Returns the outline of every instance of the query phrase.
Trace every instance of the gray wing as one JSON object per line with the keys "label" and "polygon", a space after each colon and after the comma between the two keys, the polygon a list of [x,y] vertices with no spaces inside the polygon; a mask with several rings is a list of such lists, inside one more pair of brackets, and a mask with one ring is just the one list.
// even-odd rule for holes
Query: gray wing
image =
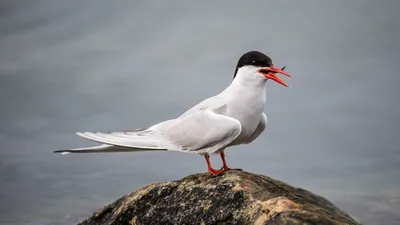
{"label": "gray wing", "polygon": [[133,148],[153,150],[170,150],[179,148],[170,141],[165,139],[159,132],[151,130],[145,130],[141,131],[132,131],[110,132],[106,133],[102,132],[77,132],[77,135],[97,142],[109,145],[129,148]]}
{"label": "gray wing", "polygon": [[260,121],[256,129],[253,133],[245,143],[247,144],[252,142],[253,141],[265,130],[267,123],[267,118],[265,113],[263,113]]}
{"label": "gray wing", "polygon": [[241,131],[241,124],[237,120],[223,115],[217,114],[211,110],[200,110],[184,117],[166,121],[153,126],[146,130],[140,131],[115,132],[107,133],[96,132],[96,133],[91,132],[77,133],[81,136],[99,142],[106,144],[131,148],[158,149],[163,149],[175,151],[198,153],[211,153],[220,150],[237,138]]}
{"label": "gray wing", "polygon": [[235,140],[241,132],[241,125],[239,121],[233,118],[218,114],[211,110],[200,110],[184,117],[178,118],[175,122],[164,127],[160,127],[160,131],[164,134],[167,139],[172,141],[175,144],[179,146],[181,151],[201,153],[212,153],[222,149]]}
{"label": "gray wing", "polygon": [[225,101],[224,96],[220,95],[215,95],[217,96],[214,96],[204,100],[198,104],[194,106],[181,115],[179,118],[182,118],[189,115],[193,113],[197,113],[197,112],[202,110],[209,109],[213,110],[218,109],[222,107],[224,107],[224,103]]}

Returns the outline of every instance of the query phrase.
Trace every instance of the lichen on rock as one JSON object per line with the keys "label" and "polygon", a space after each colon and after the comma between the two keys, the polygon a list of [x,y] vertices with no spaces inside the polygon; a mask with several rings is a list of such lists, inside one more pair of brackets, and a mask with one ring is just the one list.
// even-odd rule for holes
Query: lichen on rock
{"label": "lichen on rock", "polygon": [[216,224],[220,225],[227,224],[255,224],[259,225],[266,224],[286,224],[290,225],[301,224],[313,225],[318,224],[330,225],[343,224],[359,224],[354,219],[325,199],[300,188],[296,188],[277,180],[261,175],[257,175],[242,171],[230,170],[219,176],[215,177],[207,173],[191,175],[180,180],[161,183],[151,184],[125,196],[100,210],[89,218],[81,222],[80,225],[97,225],[101,224],[114,225],[126,225],[177,224]]}

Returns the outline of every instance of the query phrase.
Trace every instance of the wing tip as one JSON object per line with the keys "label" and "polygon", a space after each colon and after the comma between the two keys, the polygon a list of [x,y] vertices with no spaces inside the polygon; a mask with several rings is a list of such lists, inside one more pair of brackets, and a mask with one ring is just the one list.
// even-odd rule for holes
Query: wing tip
{"label": "wing tip", "polygon": [[55,150],[57,151],[53,151],[53,153],[58,153],[62,155],[68,154],[72,152],[69,150]]}

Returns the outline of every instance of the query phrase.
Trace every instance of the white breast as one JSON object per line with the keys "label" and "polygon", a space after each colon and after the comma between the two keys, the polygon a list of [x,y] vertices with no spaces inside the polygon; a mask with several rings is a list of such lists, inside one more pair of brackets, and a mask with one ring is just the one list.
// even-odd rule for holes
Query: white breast
{"label": "white breast", "polygon": [[240,101],[236,101],[229,104],[227,108],[227,115],[236,119],[240,122],[242,126],[242,130],[240,135],[239,135],[238,139],[242,140],[246,140],[253,134],[257,127],[261,119],[264,108],[265,103],[265,99],[247,96],[242,96],[242,99]]}
{"label": "white breast", "polygon": [[256,72],[259,70],[256,68],[246,68],[242,71],[239,70],[237,75],[230,86],[221,94],[228,100],[227,106],[226,115],[236,119],[242,124],[242,131],[241,133],[235,142],[242,140],[247,140],[255,131],[261,119],[264,109],[266,101],[266,79]]}

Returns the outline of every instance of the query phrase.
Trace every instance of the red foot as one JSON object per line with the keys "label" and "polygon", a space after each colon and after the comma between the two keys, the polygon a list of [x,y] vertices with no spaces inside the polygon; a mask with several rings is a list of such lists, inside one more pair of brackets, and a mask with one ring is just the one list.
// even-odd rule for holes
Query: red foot
{"label": "red foot", "polygon": [[207,154],[206,156],[205,154],[206,163],[207,161],[208,170],[213,176],[217,176],[221,174],[223,172],[225,171],[221,169],[222,170],[217,170],[213,169],[210,163],[210,159],[209,161],[210,156]]}
{"label": "red foot", "polygon": [[225,170],[220,169],[222,170],[216,170],[212,168],[209,167],[208,170],[213,176],[217,176],[224,172]]}

